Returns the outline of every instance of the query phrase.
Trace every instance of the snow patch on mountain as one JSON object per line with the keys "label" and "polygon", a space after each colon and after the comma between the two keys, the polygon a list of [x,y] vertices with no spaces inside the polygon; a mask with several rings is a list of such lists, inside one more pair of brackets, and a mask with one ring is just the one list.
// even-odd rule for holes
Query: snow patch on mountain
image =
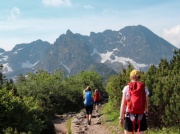
{"label": "snow patch on mountain", "polygon": [[[114,50],[110,52],[110,51],[105,52],[107,53],[98,54],[100,55],[102,59],[101,58],[101,63],[103,63],[107,61],[110,61],[111,63],[116,62],[120,62],[124,64],[124,65],[128,65],[130,63],[137,69],[148,66],[148,65],[135,62],[135,61],[129,58],[123,57],[119,57],[114,55],[114,51],[118,50],[117,49],[112,49]],[[111,56],[115,57],[113,58],[115,59],[111,59]]]}
{"label": "snow patch on mountain", "polygon": [[70,70],[66,65],[61,62],[60,61],[61,65],[62,65],[67,69],[69,74],[70,74]]}
{"label": "snow patch on mountain", "polygon": [[18,52],[19,51],[23,49],[24,48],[20,48],[18,49],[13,53],[17,54]]}
{"label": "snow patch on mountain", "polygon": [[0,63],[2,61],[7,61],[8,57],[9,56],[4,56],[0,59]]}
{"label": "snow patch on mountain", "polygon": [[110,57],[113,53],[114,52],[108,52],[106,53],[102,54],[104,53],[100,54],[100,55],[102,59],[101,58],[101,63],[103,63],[108,60],[111,60]]}
{"label": "snow patch on mountain", "polygon": [[39,61],[38,61],[34,63],[33,64],[28,61],[24,62],[23,62],[21,66],[23,67],[21,68],[31,68],[36,65]]}
{"label": "snow patch on mountain", "polygon": [[123,45],[124,46],[125,46],[124,42],[126,39],[126,37],[124,35],[120,41]]}
{"label": "snow patch on mountain", "polygon": [[5,73],[5,74],[13,71],[11,67],[10,67],[8,63],[4,63],[6,64],[3,64],[3,73]]}
{"label": "snow patch on mountain", "polygon": [[123,35],[121,34],[123,33],[119,32],[120,35]]}
{"label": "snow patch on mountain", "polygon": [[94,53],[90,54],[91,56],[95,54],[95,53],[99,54],[97,50],[96,50],[94,47],[93,52]]}
{"label": "snow patch on mountain", "polygon": [[119,57],[115,56],[115,60],[111,60],[111,62],[117,62],[115,61],[123,63],[124,65],[128,65],[130,63],[137,69],[142,68],[147,66],[149,66],[145,64],[141,64],[136,62],[129,58],[123,57]]}
{"label": "snow patch on mountain", "polygon": [[[124,35],[119,42],[118,40],[117,43],[119,43],[123,44],[124,47],[125,45],[123,41],[127,40],[126,39],[126,37]],[[119,39],[119,36],[118,37]]]}

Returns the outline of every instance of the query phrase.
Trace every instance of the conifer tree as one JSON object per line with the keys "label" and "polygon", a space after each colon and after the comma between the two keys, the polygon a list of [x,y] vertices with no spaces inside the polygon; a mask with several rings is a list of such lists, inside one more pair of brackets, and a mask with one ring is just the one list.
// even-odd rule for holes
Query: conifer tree
{"label": "conifer tree", "polygon": [[7,80],[5,75],[3,73],[3,65],[1,63],[0,68],[0,88],[1,90],[4,84],[5,84]]}

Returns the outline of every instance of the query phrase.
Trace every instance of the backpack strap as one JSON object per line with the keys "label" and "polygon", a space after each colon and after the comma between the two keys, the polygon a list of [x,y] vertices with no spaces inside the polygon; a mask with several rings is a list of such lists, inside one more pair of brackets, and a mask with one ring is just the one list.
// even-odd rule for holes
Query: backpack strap
{"label": "backpack strap", "polygon": [[133,127],[132,134],[134,134],[135,126],[135,114],[129,114],[130,118],[131,122],[132,120]]}
{"label": "backpack strap", "polygon": [[139,114],[137,118],[138,118],[137,123],[138,121],[138,125],[137,134],[140,130],[140,124],[142,119],[144,115],[145,114]]}
{"label": "backpack strap", "polygon": [[142,118],[143,118],[144,114],[140,114],[136,115],[137,114],[131,114],[130,112],[129,117],[132,122],[133,126],[132,134],[134,134],[136,121],[137,121],[138,125],[137,134],[138,134],[140,130],[140,126]]}

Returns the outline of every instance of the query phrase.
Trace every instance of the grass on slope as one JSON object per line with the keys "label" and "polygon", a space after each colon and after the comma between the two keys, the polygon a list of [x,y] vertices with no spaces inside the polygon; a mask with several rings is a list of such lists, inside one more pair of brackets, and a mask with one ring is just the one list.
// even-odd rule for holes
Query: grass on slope
{"label": "grass on slope", "polygon": [[[104,105],[103,106],[100,111],[100,113],[105,115],[105,117],[103,121],[103,125],[104,124],[115,134],[116,134],[118,130],[122,132],[123,132],[123,128],[120,127],[119,122],[119,110],[114,109],[112,108],[112,104],[107,103]],[[180,134],[180,128],[176,127],[165,128],[165,127],[161,129],[149,128],[148,131],[145,132],[145,134]],[[116,128],[117,131],[112,131]]]}

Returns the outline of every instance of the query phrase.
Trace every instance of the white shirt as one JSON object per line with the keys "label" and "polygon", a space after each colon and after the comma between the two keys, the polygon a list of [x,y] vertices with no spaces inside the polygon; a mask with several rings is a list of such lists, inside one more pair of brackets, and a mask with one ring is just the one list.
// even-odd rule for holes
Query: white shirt
{"label": "white shirt", "polygon": [[[123,88],[122,92],[127,94],[127,93],[129,89],[129,85],[127,85]],[[149,92],[147,88],[145,87],[146,96],[150,95],[149,94]]]}

